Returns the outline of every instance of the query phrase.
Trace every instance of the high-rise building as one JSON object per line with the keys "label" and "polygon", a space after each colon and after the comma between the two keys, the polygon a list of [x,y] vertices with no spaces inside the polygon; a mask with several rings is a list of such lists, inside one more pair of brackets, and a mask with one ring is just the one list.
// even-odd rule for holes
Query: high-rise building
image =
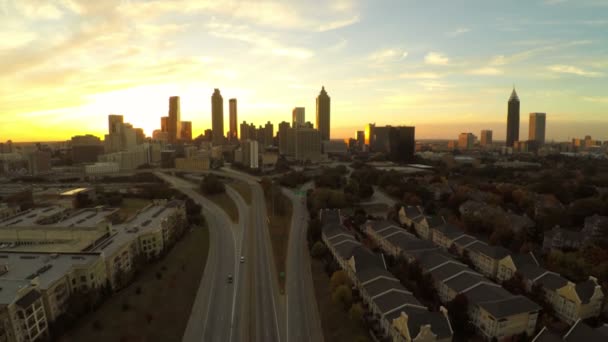
{"label": "high-rise building", "polygon": [[377,153],[388,153],[390,150],[389,132],[390,133],[391,126],[380,126],[370,125],[369,151]]}
{"label": "high-rise building", "polygon": [[120,133],[120,131],[124,122],[124,118],[123,115],[120,115],[112,114],[108,116],[109,128],[108,130],[109,134],[113,134]]}
{"label": "high-rise building", "polygon": [[321,141],[330,140],[330,98],[324,88],[323,86],[320,93],[316,99],[316,127],[319,131],[321,135]]}
{"label": "high-rise building", "polygon": [[303,107],[295,107],[292,111],[292,127],[300,127],[304,125],[305,123],[305,108]]}
{"label": "high-rise building", "polygon": [[169,98],[169,111],[168,116],[167,127],[169,134],[169,143],[176,144],[181,138],[181,122],[180,99],[178,96],[173,96]]}
{"label": "high-rise building", "polygon": [[101,141],[98,137],[91,135],[85,135],[83,136],[75,136],[71,138],[71,148],[72,162],[73,164],[90,163],[94,163],[98,161],[98,156],[104,154],[104,147]]}
{"label": "high-rise building", "polygon": [[191,142],[192,140],[192,122],[190,121],[182,121],[181,124],[181,140],[185,142]]}
{"label": "high-rise building", "polygon": [[27,155],[28,164],[30,175],[34,176],[50,172],[51,170],[51,156],[50,152],[44,151],[33,151]]}
{"label": "high-rise building", "polygon": [[168,132],[168,122],[169,118],[168,116],[164,116],[162,117],[161,118],[161,127],[160,131],[163,132]]}
{"label": "high-rise building", "polygon": [[357,131],[356,134],[356,143],[359,150],[363,150],[365,143],[365,132],[363,131]]}
{"label": "high-rise building", "polygon": [[245,121],[243,121],[240,125],[240,139],[242,140],[246,140],[254,138],[249,134],[249,124]]}
{"label": "high-rise building", "polygon": [[459,149],[472,149],[474,145],[475,137],[472,133],[460,133],[458,141],[458,145]]}
{"label": "high-rise building", "polygon": [[375,129],[375,124],[370,123],[365,126],[365,130],[364,134],[365,139],[364,144],[370,146],[371,144],[372,138],[374,127]]}
{"label": "high-rise building", "polygon": [[491,130],[482,130],[480,136],[480,145],[483,146],[491,146],[493,142],[493,131]]}
{"label": "high-rise building", "polygon": [[213,134],[212,141],[213,145],[222,145],[224,142],[224,134],[223,111],[223,99],[220,93],[220,90],[216,88],[213,93],[211,97],[212,127]]}
{"label": "high-rise building", "polygon": [[142,144],[145,142],[145,134],[142,128],[136,128],[134,129],[136,138],[136,143],[137,145]]}
{"label": "high-rise building", "polygon": [[398,126],[396,127],[391,127],[389,133],[389,159],[394,162],[412,162],[414,157],[416,145],[415,140],[415,127],[407,126]]}
{"label": "high-rise building", "polygon": [[237,98],[233,98],[229,100],[229,137],[228,135],[229,140],[233,142],[238,140],[237,121]]}
{"label": "high-rise building", "polygon": [[314,162],[319,160],[321,155],[321,134],[318,129],[308,128],[290,128],[294,131],[295,139],[295,160],[305,161],[309,160]]}
{"label": "high-rise building", "polygon": [[242,147],[242,153],[243,163],[250,168],[255,169],[259,168],[259,145],[257,141],[253,140],[244,140]]}
{"label": "high-rise building", "polygon": [[284,121],[280,123],[279,122],[278,137],[279,149],[279,153],[283,155],[287,154],[287,147],[288,142],[287,137],[290,126],[289,122]]}
{"label": "high-rise building", "polygon": [[546,113],[530,113],[529,120],[529,140],[536,141],[539,145],[543,145],[545,142],[546,118]]}
{"label": "high-rise building", "polygon": [[273,124],[269,121],[265,124],[264,129],[263,143],[265,148],[273,145],[274,132],[274,128]]}
{"label": "high-rise building", "polygon": [[506,146],[509,147],[513,147],[513,143],[516,141],[519,141],[520,112],[520,101],[516,92],[514,88],[508,102],[508,114],[507,123]]}

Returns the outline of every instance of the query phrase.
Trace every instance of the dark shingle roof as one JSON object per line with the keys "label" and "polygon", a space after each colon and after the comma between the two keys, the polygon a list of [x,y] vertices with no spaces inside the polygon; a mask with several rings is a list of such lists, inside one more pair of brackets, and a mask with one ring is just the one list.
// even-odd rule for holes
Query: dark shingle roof
{"label": "dark shingle roof", "polygon": [[426,220],[428,224],[429,228],[433,228],[438,227],[446,223],[443,217],[437,215],[433,215],[431,216],[426,216]]}
{"label": "dark shingle roof", "polygon": [[393,227],[389,227],[391,228],[388,228],[379,233],[380,236],[385,237],[398,234],[409,235],[411,234],[401,228]]}
{"label": "dark shingle roof", "polygon": [[410,251],[425,250],[440,249],[430,241],[426,240],[422,240],[415,237],[410,234],[396,234],[387,238],[387,240],[391,243],[397,246],[406,252]]}
{"label": "dark shingle roof", "polygon": [[579,342],[583,341],[588,342],[601,342],[606,341],[606,337],[599,331],[593,329],[579,319],[570,329],[564,336],[563,340],[567,342]]}
{"label": "dark shingle roof", "polygon": [[17,305],[24,309],[28,308],[33,303],[41,297],[41,295],[39,291],[36,290],[32,290],[18,300],[16,302]]}
{"label": "dark shingle roof", "polygon": [[478,240],[469,235],[463,235],[455,240],[454,243],[460,245],[460,246],[464,246],[472,242],[476,241]]}
{"label": "dark shingle roof", "polygon": [[411,219],[412,218],[422,215],[422,212],[419,207],[415,206],[405,206],[404,209],[404,211],[407,217]]}
{"label": "dark shingle roof", "polygon": [[332,238],[332,237],[342,233],[346,233],[348,232],[345,227],[338,223],[331,223],[323,225],[322,230],[323,234],[328,238]]}
{"label": "dark shingle roof", "polygon": [[431,312],[424,308],[412,307],[406,307],[402,310],[398,310],[386,316],[390,322],[397,318],[404,312],[408,317],[408,325],[409,331],[413,339],[419,334],[421,325],[430,325],[433,333],[437,335],[438,340],[449,338],[452,334],[447,318],[441,312]]}
{"label": "dark shingle roof", "polygon": [[445,281],[445,284],[451,289],[457,293],[459,293],[479,283],[487,280],[482,276],[472,271],[468,272],[464,272],[455,277]]}
{"label": "dark shingle roof", "polygon": [[338,254],[344,259],[348,259],[352,256],[353,252],[354,249],[361,246],[362,245],[358,242],[354,240],[347,240],[339,244],[333,246],[336,246],[334,247],[337,253]]}
{"label": "dark shingle roof", "polygon": [[589,279],[585,281],[577,284],[575,287],[576,292],[578,296],[581,300],[583,304],[586,304],[590,302],[590,300],[594,293],[596,288],[597,284],[596,282],[590,279]]}
{"label": "dark shingle roof", "polygon": [[394,289],[386,293],[373,299],[373,301],[376,305],[381,313],[385,314],[393,310],[406,304],[415,305],[421,305],[419,301],[409,292],[405,293],[401,290]]}
{"label": "dark shingle roof", "polygon": [[504,300],[514,297],[510,293],[500,286],[497,285],[486,280],[486,281],[475,286],[471,288],[463,294],[468,298],[470,303],[476,304],[481,306],[484,302],[485,303]]}
{"label": "dark shingle roof", "polygon": [[365,290],[370,297],[373,297],[379,294],[387,291],[391,289],[400,289],[405,290],[398,280],[393,277],[380,277],[364,285]]}
{"label": "dark shingle roof", "polygon": [[377,232],[378,231],[392,226],[396,228],[401,229],[399,225],[392,221],[388,220],[379,220],[377,221],[372,221],[371,220],[370,225],[373,230]]}
{"label": "dark shingle roof", "polygon": [[440,232],[445,236],[450,239],[453,239],[465,234],[461,229],[454,225],[450,223],[446,223],[434,229],[438,230]]}
{"label": "dark shingle roof", "polygon": [[487,256],[495,260],[500,260],[509,255],[510,255],[510,251],[500,246],[491,246],[481,243],[476,243],[466,248],[470,250]]}
{"label": "dark shingle roof", "polygon": [[323,225],[334,223],[332,224],[340,224],[341,222],[340,217],[339,210],[335,209],[323,209],[325,210],[321,210],[321,221]]}
{"label": "dark shingle roof", "polygon": [[533,342],[561,342],[563,341],[560,335],[547,329],[548,328],[544,327],[543,328],[535,337],[532,341]]}
{"label": "dark shingle roof", "polygon": [[529,280],[533,280],[539,277],[544,273],[548,271],[540,267],[532,265],[524,265],[520,267],[518,267],[517,272],[521,274],[524,279]]}
{"label": "dark shingle roof", "polygon": [[482,307],[497,319],[499,319],[526,312],[532,312],[540,310],[542,308],[527,298],[523,296],[512,296],[507,299],[491,302],[482,303],[480,306]]}
{"label": "dark shingle roof", "polygon": [[568,282],[566,279],[554,273],[550,273],[548,272],[539,278],[535,283],[539,283],[545,288],[551,289],[552,290],[556,290],[565,286]]}

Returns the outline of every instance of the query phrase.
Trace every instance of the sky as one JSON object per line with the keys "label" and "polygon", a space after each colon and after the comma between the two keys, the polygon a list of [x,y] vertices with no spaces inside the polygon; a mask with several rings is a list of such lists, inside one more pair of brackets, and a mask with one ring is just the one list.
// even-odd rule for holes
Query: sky
{"label": "sky", "polygon": [[0,0],[0,141],[68,140],[72,135],[91,134],[102,136],[107,132],[107,114],[124,114],[126,121],[150,134],[160,127],[160,117],[168,114],[168,96],[181,96],[181,120],[192,120],[195,137],[211,126],[211,93],[218,87],[224,97],[225,132],[228,128],[228,98],[237,98],[239,120],[260,124],[290,121],[292,107],[305,106],[307,120],[314,123],[316,98],[323,85],[331,97],[331,138],[349,138],[367,123],[416,126],[417,139],[443,138],[456,139],[459,133],[493,129],[495,140],[504,139],[506,131],[507,101],[514,85],[521,101],[521,138],[527,137],[528,112],[547,112],[547,139],[564,140],[589,134],[598,139],[608,140],[608,0],[451,0],[439,1],[377,0],[373,1],[341,0],[273,1],[163,0]]}

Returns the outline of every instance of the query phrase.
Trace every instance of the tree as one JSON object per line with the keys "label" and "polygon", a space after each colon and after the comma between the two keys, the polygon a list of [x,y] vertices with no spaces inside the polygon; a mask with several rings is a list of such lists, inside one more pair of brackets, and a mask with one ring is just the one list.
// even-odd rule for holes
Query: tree
{"label": "tree", "polygon": [[343,309],[345,309],[345,310],[351,306],[352,300],[352,292],[351,288],[345,285],[339,285],[332,293],[332,300],[334,303],[342,305]]}
{"label": "tree", "polygon": [[225,186],[218,177],[212,174],[208,174],[202,181],[200,187],[202,193],[206,195],[211,195],[220,194],[225,192]]}
{"label": "tree", "polygon": [[521,295],[525,294],[526,291],[524,283],[522,276],[518,273],[516,273],[509,279],[505,280],[502,284],[503,287],[510,292],[516,295]]}
{"label": "tree", "polygon": [[307,236],[308,240],[309,246],[313,246],[314,243],[320,241],[322,236],[322,226],[321,221],[317,218],[313,219],[311,219],[308,224]]}
{"label": "tree", "polygon": [[327,249],[325,245],[320,241],[316,241],[311,250],[311,256],[315,257],[316,258],[321,258],[327,253]]}
{"label": "tree", "polygon": [[359,303],[353,303],[349,311],[349,318],[355,322],[360,323],[362,320],[364,312],[362,305]]}
{"label": "tree", "polygon": [[340,286],[344,285],[350,287],[350,280],[348,276],[345,271],[341,270],[337,270],[339,271],[334,272],[330,280],[330,288],[332,292]]}
{"label": "tree", "polygon": [[471,330],[469,326],[468,303],[467,297],[463,294],[459,294],[451,301],[447,303],[447,307],[452,327],[455,333],[461,336],[467,336]]}

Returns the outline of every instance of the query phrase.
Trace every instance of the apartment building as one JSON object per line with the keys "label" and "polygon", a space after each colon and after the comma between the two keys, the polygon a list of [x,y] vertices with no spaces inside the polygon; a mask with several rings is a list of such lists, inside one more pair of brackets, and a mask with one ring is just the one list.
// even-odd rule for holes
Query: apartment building
{"label": "apartment building", "polygon": [[369,221],[364,224],[363,231],[374,239],[380,248],[388,254],[396,258],[402,257],[410,261],[414,259],[417,254],[426,251],[438,250],[439,248],[429,241],[420,239],[390,221]]}
{"label": "apartment building", "polygon": [[413,227],[415,219],[424,215],[423,208],[419,206],[403,206],[399,211],[399,221],[402,225],[406,225],[409,227]]}
{"label": "apartment building", "polygon": [[481,241],[477,241],[468,245],[468,246],[463,249],[468,253],[469,257],[475,268],[485,276],[493,279],[497,278],[498,269],[499,262],[504,258],[510,254],[510,251],[500,246],[491,246]]}
{"label": "apartment building", "polygon": [[185,223],[185,213],[184,202],[176,200],[168,202],[164,200],[158,200],[142,209],[128,221],[122,224],[113,226],[110,235],[106,239],[95,246],[94,251],[103,252],[110,284],[114,288],[120,285],[120,278],[131,271],[135,260],[140,255],[149,260],[156,258],[165,250],[173,238],[177,227]]}
{"label": "apartment building", "polygon": [[578,319],[564,335],[544,327],[541,330],[531,342],[578,342],[582,341],[591,342],[603,342],[608,340],[608,325],[605,324],[597,328],[593,328],[586,324],[582,320]]}
{"label": "apartment building", "polygon": [[451,341],[453,333],[447,315],[447,311],[443,307],[441,312],[431,312],[414,297],[411,292],[407,291],[393,275],[387,271],[383,259],[360,244],[352,233],[339,223],[339,213],[327,211],[321,211],[321,221],[326,223],[323,227],[322,238],[342,269],[347,273],[354,285],[359,291],[362,299],[373,319],[379,323],[381,336],[390,340],[402,342],[417,341]]}
{"label": "apartment building", "polygon": [[443,225],[446,223],[444,218],[440,216],[434,215],[429,216],[425,215],[413,219],[414,225],[413,224],[414,229],[420,238],[427,240],[431,240],[431,230]]}
{"label": "apartment building", "polygon": [[450,249],[455,241],[469,235],[463,233],[461,229],[449,223],[444,224],[431,230],[431,241],[436,245],[444,248],[445,249]]}
{"label": "apartment building", "polygon": [[0,294],[0,341],[13,342],[18,342],[41,341],[48,336],[48,322],[45,313],[42,297],[35,280],[0,280],[1,289]]}

